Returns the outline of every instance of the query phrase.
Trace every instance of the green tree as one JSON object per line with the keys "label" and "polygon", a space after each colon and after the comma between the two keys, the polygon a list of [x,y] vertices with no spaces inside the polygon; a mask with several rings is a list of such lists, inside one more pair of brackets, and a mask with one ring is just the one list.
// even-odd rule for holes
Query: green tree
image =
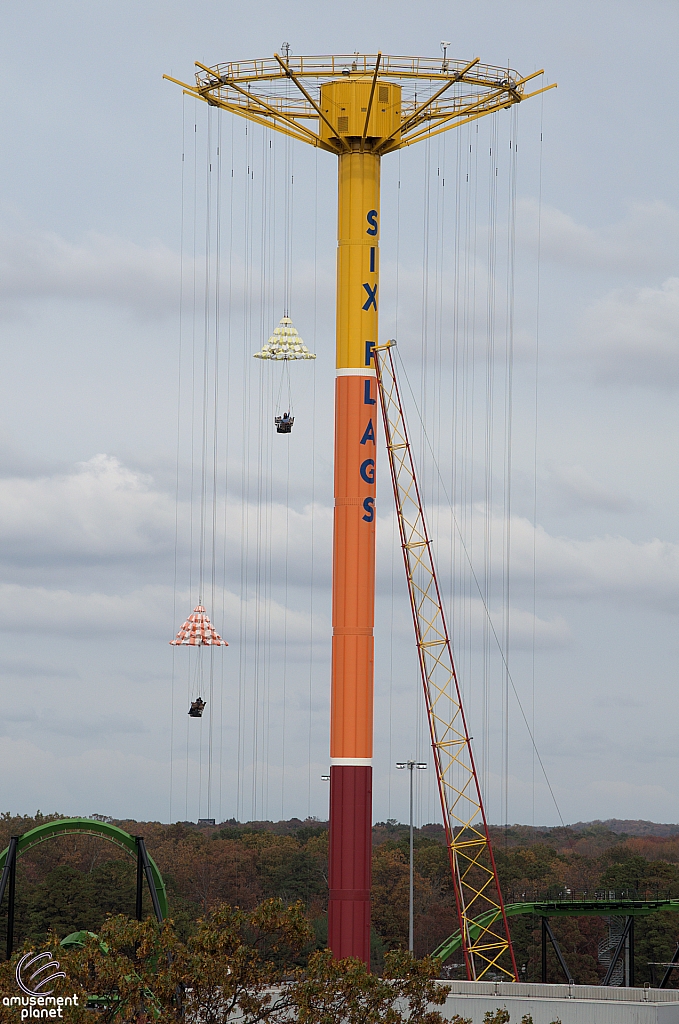
{"label": "green tree", "polygon": [[[665,970],[665,966],[657,966],[670,962],[679,941],[679,916],[674,910],[663,909],[645,917],[637,918],[635,922],[635,982],[642,985],[648,982],[655,988],[659,985]],[[677,971],[673,971],[670,980],[670,987],[677,987]]]}
{"label": "green tree", "polygon": [[643,890],[647,871],[647,861],[641,856],[626,856],[616,863],[610,865],[602,874],[600,880],[601,888],[613,890],[617,892]]}
{"label": "green tree", "polygon": [[91,929],[100,922],[95,921],[96,910],[93,906],[93,893],[90,878],[68,865],[62,865],[50,871],[44,880],[34,890],[32,902],[33,906],[30,916],[30,935],[38,940],[45,939],[51,930],[63,936],[76,929]]}

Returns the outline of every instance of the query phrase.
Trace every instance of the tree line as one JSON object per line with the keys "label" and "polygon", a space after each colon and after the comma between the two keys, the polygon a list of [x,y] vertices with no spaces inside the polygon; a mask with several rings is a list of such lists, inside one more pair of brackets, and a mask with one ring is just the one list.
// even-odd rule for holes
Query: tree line
{"label": "tree line", "polygon": [[[176,938],[188,943],[209,914],[226,906],[250,913],[270,899],[301,907],[313,938],[302,959],[326,947],[328,823],[294,819],[282,822],[224,822],[216,827],[116,820],[116,824],[133,835],[142,835],[166,882]],[[679,897],[679,836],[631,836],[615,833],[602,824],[571,829],[539,829],[520,826],[492,830],[496,860],[506,902],[525,901],[550,895],[603,892]],[[134,915],[135,900],[135,863],[103,840],[86,836],[63,836],[44,843],[18,858],[15,933],[18,944],[47,942],[50,932],[61,938],[80,929],[100,934],[108,915]],[[383,971],[388,953],[408,948],[408,829],[393,820],[374,826],[371,956],[376,970]],[[415,955],[426,957],[458,927],[443,827],[428,824],[415,833]],[[599,945],[608,933],[608,922],[599,916],[550,919],[576,983],[599,984],[607,968],[598,957]],[[659,983],[657,964],[670,961],[679,940],[679,915],[669,909],[636,920],[635,983]],[[516,916],[510,921],[516,958],[522,980],[541,980],[540,921],[529,916]],[[0,816],[0,842],[4,849],[11,835],[18,835],[58,815],[22,817]],[[548,953],[548,981],[561,982],[563,978],[550,945]],[[442,975],[453,978],[464,976],[461,965],[448,962]],[[5,943],[6,913],[0,914],[0,943]],[[145,893],[144,914],[152,912]]]}

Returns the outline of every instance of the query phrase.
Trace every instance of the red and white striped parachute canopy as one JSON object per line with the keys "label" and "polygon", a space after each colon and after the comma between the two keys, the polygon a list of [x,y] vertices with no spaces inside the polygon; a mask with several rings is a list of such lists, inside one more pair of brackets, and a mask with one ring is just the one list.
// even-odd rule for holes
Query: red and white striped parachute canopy
{"label": "red and white striped parachute canopy", "polygon": [[169,643],[173,645],[189,645],[193,646],[208,645],[228,646],[228,642],[220,636],[212,625],[204,607],[200,603],[194,610],[178,632],[176,638]]}

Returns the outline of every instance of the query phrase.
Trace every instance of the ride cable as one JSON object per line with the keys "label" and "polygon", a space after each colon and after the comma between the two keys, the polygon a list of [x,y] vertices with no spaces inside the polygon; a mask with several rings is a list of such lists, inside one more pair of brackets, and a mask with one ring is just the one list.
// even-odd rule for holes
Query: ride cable
{"label": "ride cable", "polygon": [[391,475],[428,718],[434,760],[451,867],[462,946],[467,974],[471,980],[480,980],[492,969],[518,982],[517,970],[466,720],[438,580],[399,389],[390,341],[374,348],[374,359]]}

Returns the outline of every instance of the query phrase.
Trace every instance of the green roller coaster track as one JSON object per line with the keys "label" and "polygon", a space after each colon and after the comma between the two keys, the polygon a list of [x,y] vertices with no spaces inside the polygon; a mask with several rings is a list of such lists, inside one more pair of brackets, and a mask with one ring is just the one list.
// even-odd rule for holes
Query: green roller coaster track
{"label": "green roller coaster track", "polygon": [[[644,916],[663,909],[679,911],[679,899],[653,899],[649,900],[623,899],[585,898],[581,899],[547,900],[532,902],[505,904],[505,910],[507,917],[532,914],[540,917],[577,916],[610,916],[617,915],[629,917]],[[432,956],[444,962],[461,947],[461,937],[459,929],[433,951]],[[474,939],[481,931],[494,923],[501,914],[498,909],[477,917],[470,925],[471,938]]]}
{"label": "green roller coaster track", "polygon": [[[43,842],[55,837],[65,835],[88,835],[105,839],[137,859],[137,844],[135,838],[116,826],[108,823],[89,819],[75,818],[54,820],[30,830],[20,837],[17,844],[17,857]],[[168,905],[166,888],[159,870],[153,859],[149,855],[149,859],[154,886],[163,917],[168,917]],[[9,846],[0,855],[0,873],[4,868],[9,850]]]}

